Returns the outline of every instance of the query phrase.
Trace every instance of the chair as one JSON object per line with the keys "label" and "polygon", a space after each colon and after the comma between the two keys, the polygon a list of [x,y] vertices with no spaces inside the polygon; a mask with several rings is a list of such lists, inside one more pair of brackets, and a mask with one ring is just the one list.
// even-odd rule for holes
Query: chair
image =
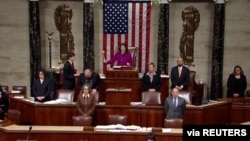
{"label": "chair", "polygon": [[195,105],[201,105],[202,103],[203,96],[204,90],[204,84],[197,84],[195,80],[195,78],[196,72],[192,70],[190,70],[190,78],[188,86],[188,90],[186,91],[181,91],[179,92],[179,96],[180,96],[184,95],[183,97],[188,97],[188,96],[184,96],[188,94],[186,93],[189,93],[190,97],[190,104]]}
{"label": "chair", "polygon": [[69,102],[73,102],[74,96],[74,90],[64,89],[58,89],[57,92],[57,99],[65,99],[69,101]]}
{"label": "chair", "polygon": [[181,91],[179,95],[181,97],[185,99],[187,105],[188,104],[192,104],[192,97],[190,92],[188,91]]}
{"label": "chair", "polygon": [[169,119],[164,119],[164,127],[167,128],[182,128],[183,124],[183,119],[179,118],[173,118]]}
{"label": "chair", "polygon": [[127,125],[127,115],[112,114],[110,115],[109,116],[108,120],[109,124],[108,122],[109,125],[115,124],[118,124]]}
{"label": "chair", "polygon": [[138,49],[137,47],[128,47],[129,52],[130,52],[134,63],[134,67],[136,67],[137,63]]}
{"label": "chair", "polygon": [[21,112],[19,110],[13,109],[9,109],[7,115],[7,117],[6,118],[11,121],[18,125],[19,123],[20,125],[21,117]]}
{"label": "chair", "polygon": [[13,85],[12,90],[19,90],[20,92],[20,94],[24,94],[26,97],[26,86],[14,86]]}
{"label": "chair", "polygon": [[100,102],[99,101],[99,92],[96,92],[95,97],[96,103]]}
{"label": "chair", "polygon": [[151,92],[146,91],[142,92],[142,103],[146,105],[161,105],[161,93],[159,92]]}
{"label": "chair", "polygon": [[247,90],[245,96],[245,97],[249,98],[250,96],[250,90]]}
{"label": "chair", "polygon": [[78,115],[80,116],[72,116],[73,126],[91,126],[92,124],[92,117],[90,116],[84,116]]}
{"label": "chair", "polygon": [[7,86],[1,86],[1,89],[4,91],[9,91],[9,87]]}

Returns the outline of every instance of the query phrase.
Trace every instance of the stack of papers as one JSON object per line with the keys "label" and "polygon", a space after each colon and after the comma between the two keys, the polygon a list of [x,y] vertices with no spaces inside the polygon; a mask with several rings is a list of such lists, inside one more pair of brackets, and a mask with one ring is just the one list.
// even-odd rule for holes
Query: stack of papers
{"label": "stack of papers", "polygon": [[70,102],[68,100],[64,99],[55,99],[57,100],[53,100],[45,102],[43,103],[45,104],[69,104]]}
{"label": "stack of papers", "polygon": [[142,102],[130,102],[130,105],[133,106],[138,106],[142,105]]}
{"label": "stack of papers", "polygon": [[106,102],[98,102],[97,105],[106,105]]}
{"label": "stack of papers", "polygon": [[139,126],[134,125],[126,126],[121,124],[118,124],[114,125],[99,125],[94,128],[97,130],[139,130],[142,128]]}
{"label": "stack of papers", "polygon": [[19,99],[20,98],[21,99],[25,97],[22,95],[16,95],[13,97]]}
{"label": "stack of papers", "polygon": [[16,94],[18,94],[22,92],[19,90],[12,90],[11,93]]}
{"label": "stack of papers", "polygon": [[113,66],[114,69],[121,68],[123,67],[121,66]]}
{"label": "stack of papers", "polygon": [[171,133],[172,131],[172,129],[170,128],[163,128],[162,131],[164,133]]}

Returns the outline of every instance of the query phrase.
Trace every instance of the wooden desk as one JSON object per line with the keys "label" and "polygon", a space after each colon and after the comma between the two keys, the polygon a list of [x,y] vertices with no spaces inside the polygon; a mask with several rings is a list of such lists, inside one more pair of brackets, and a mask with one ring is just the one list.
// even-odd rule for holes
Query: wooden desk
{"label": "wooden desk", "polygon": [[78,113],[75,103],[71,104],[45,104],[37,102],[26,100],[28,99],[19,99],[10,97],[10,109],[18,109],[21,113],[21,124],[28,125],[73,125],[72,120],[72,115],[77,115]]}
{"label": "wooden desk", "polygon": [[120,105],[107,105],[105,106],[99,106],[96,108],[95,117],[94,119],[96,124],[99,125],[106,125],[108,122],[108,116],[111,114],[118,114],[127,115],[128,119],[127,120],[128,125],[137,125],[145,127],[162,127],[164,126],[164,122],[163,122],[165,117],[164,108],[163,106],[140,106]]}
{"label": "wooden desk", "polygon": [[231,110],[230,112],[231,106],[231,102],[227,102],[223,101],[225,102],[220,102],[210,103],[203,105],[196,106],[194,105],[188,105],[184,117],[184,124],[192,124],[203,125],[207,124],[208,125],[213,124],[218,125],[222,124],[222,125],[226,124],[230,124],[230,116]]}
{"label": "wooden desk", "polygon": [[[100,89],[100,101],[104,101],[105,103],[106,97],[106,89],[111,88],[121,87],[121,86],[125,88],[129,88],[133,91],[131,91],[131,95],[129,100],[130,102],[141,101],[141,94],[143,90],[142,83],[142,78],[123,78],[119,80],[119,84],[117,78],[106,78],[102,79],[102,85]],[[162,78],[162,85],[160,90],[161,92],[161,102],[163,106],[164,104],[166,97],[168,97],[169,93],[169,77],[167,76],[163,77]],[[123,100],[122,98],[121,100]]]}
{"label": "wooden desk", "polygon": [[[10,98],[10,108],[16,109],[20,110],[22,114],[21,119],[21,124],[32,125],[72,125],[72,115],[79,115],[75,103],[69,104],[43,104],[27,101],[23,99]],[[94,125],[106,125],[108,122],[108,114],[121,114],[128,115],[128,124],[136,125],[144,127],[163,127],[164,123],[165,113],[163,106],[145,106],[115,105],[97,105],[96,108],[94,118]],[[187,105],[187,109],[184,116],[184,124],[230,124],[230,115],[231,103],[227,101],[222,101],[215,103],[211,103],[204,105],[197,106],[191,105]]]}
{"label": "wooden desk", "polygon": [[0,120],[0,127],[3,127],[8,126],[14,124],[13,122],[7,119],[3,120]]}
{"label": "wooden desk", "polygon": [[218,99],[221,101],[227,101],[232,102],[231,111],[231,123],[234,124],[241,124],[239,123],[250,121],[250,98],[228,98],[223,99]]}
{"label": "wooden desk", "polygon": [[21,93],[15,92],[14,93],[11,91],[5,91],[9,98],[10,97],[19,97],[26,98],[26,95],[24,93],[20,92]]}
{"label": "wooden desk", "polygon": [[121,88],[123,89],[117,88],[119,89],[113,88],[107,88],[105,92],[106,96],[106,100],[105,101],[107,105],[130,105],[130,104],[132,97],[132,89],[126,88]]}
{"label": "wooden desk", "polygon": [[[121,87],[128,88],[132,89],[130,100],[131,102],[136,101],[141,101],[141,94],[143,90],[142,83],[142,78],[118,78],[120,77],[114,78],[107,78],[103,77],[102,79],[101,77],[102,83],[99,91],[100,95],[99,96],[99,100],[103,102],[106,100],[106,92],[105,94],[106,89],[110,88],[114,88]],[[164,102],[167,96],[168,98],[169,92],[169,76],[165,75],[163,75],[162,78],[162,86],[160,90],[161,92],[161,98],[162,102],[160,103],[164,103]],[[62,74],[56,74],[55,83],[56,90],[57,89],[62,88]],[[75,89],[74,101],[76,101],[79,93],[80,92],[79,77],[76,77],[75,82]]]}
{"label": "wooden desk", "polygon": [[105,73],[106,78],[117,78],[115,79],[124,78],[139,78],[139,75],[138,70],[134,69],[136,68],[131,67],[127,67],[119,66],[122,68],[109,68],[111,69],[107,70],[106,75]]}
{"label": "wooden desk", "polygon": [[[75,126],[32,126],[32,129],[29,136],[29,140],[44,141],[129,141],[127,140],[134,141],[145,141],[146,135],[151,131],[124,131],[120,132],[98,131],[83,131],[83,127]],[[26,140],[29,127],[30,126],[22,126],[13,125],[9,126],[0,128],[0,140],[3,141],[7,141]],[[157,141],[182,141],[182,129],[171,129],[173,130],[169,133],[155,132],[156,138]]]}

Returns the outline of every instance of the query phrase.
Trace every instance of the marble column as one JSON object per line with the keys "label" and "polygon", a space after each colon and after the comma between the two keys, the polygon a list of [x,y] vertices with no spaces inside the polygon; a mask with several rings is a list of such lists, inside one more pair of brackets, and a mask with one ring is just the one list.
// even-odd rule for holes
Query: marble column
{"label": "marble column", "polygon": [[223,75],[223,68],[224,42],[224,38],[225,18],[225,4],[226,0],[214,0],[215,4],[214,17],[214,24],[213,29],[214,27],[213,33],[212,60],[212,65],[211,84],[211,93],[210,98],[214,100],[215,100],[218,98],[222,98],[223,96],[222,85],[223,79],[222,81]]}
{"label": "marble column", "polygon": [[95,59],[94,56],[94,16],[93,9],[94,3],[90,0],[85,0],[83,4],[83,69],[88,68],[89,68],[93,70],[95,69],[94,66]]}
{"label": "marble column", "polygon": [[[29,3],[29,28],[30,46],[30,74],[31,78],[30,83],[31,81],[31,87],[34,79],[38,70],[40,69],[41,65],[41,49],[40,32],[40,27],[39,10],[39,0],[30,0]],[[31,96],[33,96],[31,91],[32,87],[30,89]]]}
{"label": "marble column", "polygon": [[164,0],[166,1],[161,1],[160,4],[159,20],[158,25],[158,48],[157,52],[158,56],[157,61],[157,70],[161,71],[161,74],[168,74],[168,67],[169,49],[169,5],[168,0]]}

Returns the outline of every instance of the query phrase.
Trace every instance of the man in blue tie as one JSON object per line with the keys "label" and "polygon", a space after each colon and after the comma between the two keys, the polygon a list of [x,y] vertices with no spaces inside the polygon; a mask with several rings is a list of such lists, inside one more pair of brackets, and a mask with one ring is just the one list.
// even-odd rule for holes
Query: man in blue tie
{"label": "man in blue tie", "polygon": [[184,98],[178,96],[179,94],[179,90],[177,88],[173,88],[172,93],[172,95],[166,98],[165,102],[165,106],[166,118],[183,118],[186,108],[186,103]]}

